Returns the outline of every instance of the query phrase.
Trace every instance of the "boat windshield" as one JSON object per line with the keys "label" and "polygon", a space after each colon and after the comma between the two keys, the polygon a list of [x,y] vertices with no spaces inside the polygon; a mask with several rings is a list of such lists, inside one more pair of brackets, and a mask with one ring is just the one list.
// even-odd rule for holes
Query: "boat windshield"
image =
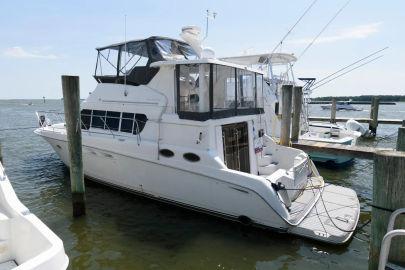
{"label": "boat windshield", "polygon": [[182,59],[195,60],[199,58],[198,56],[191,46],[185,43],[180,42],[175,40],[165,39],[159,39],[155,40],[156,47],[157,47],[162,57],[166,60],[175,60]]}

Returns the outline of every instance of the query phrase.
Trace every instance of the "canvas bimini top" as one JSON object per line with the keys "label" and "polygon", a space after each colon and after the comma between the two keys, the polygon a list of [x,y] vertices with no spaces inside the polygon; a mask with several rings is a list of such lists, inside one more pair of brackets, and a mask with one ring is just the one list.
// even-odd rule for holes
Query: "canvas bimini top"
{"label": "canvas bimini top", "polygon": [[158,72],[159,68],[150,66],[151,63],[159,61],[178,60],[194,60],[200,58],[190,45],[182,41],[170,38],[154,36],[148,38],[118,43],[107,46],[96,48],[98,53],[94,77],[98,83],[125,83],[131,85],[137,85],[148,84],[153,77]]}

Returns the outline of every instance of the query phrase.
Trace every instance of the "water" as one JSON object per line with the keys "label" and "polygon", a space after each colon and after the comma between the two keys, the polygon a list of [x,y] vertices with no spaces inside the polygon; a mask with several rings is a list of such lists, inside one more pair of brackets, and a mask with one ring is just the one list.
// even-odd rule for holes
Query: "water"
{"label": "water", "polygon": [[[33,133],[31,129],[3,131],[8,128],[36,126],[35,110],[62,110],[63,105],[61,100],[48,100],[45,104],[40,100],[21,100],[11,101],[1,100],[0,105],[0,138],[6,171],[20,200],[58,235],[63,241],[70,260],[70,269],[312,269],[367,269],[370,225],[361,230],[349,244],[336,247],[301,238],[259,229],[250,229],[231,222],[167,205],[92,183],[86,182],[87,216],[75,220],[71,216],[71,207],[68,171],[47,143]],[[372,161],[357,160],[351,168],[332,170],[320,167],[320,172],[329,182],[352,188],[358,193],[362,209],[360,225],[370,219],[370,206],[372,194]],[[359,144],[386,147],[394,147],[397,138],[391,135],[396,132],[398,126],[379,125],[377,140],[362,140]],[[405,118],[405,102],[394,106],[380,106],[380,118]],[[344,117],[348,116],[367,117],[369,113],[369,106],[363,105],[365,112],[338,112],[337,116]],[[330,112],[321,110],[319,105],[312,105],[311,115],[327,116]]]}

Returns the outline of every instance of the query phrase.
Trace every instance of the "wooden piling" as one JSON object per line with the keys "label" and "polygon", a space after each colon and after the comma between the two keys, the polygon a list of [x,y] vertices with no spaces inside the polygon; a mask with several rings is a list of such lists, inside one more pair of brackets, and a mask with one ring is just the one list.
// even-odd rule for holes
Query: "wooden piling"
{"label": "wooden piling", "polygon": [[370,118],[371,120],[369,124],[369,130],[370,130],[372,135],[375,136],[376,134],[378,123],[379,104],[379,97],[373,97],[372,100],[370,114]]}
{"label": "wooden piling", "polygon": [[282,113],[281,126],[280,143],[281,145],[288,146],[290,142],[291,121],[292,107],[292,94],[293,86],[291,85],[283,85],[282,88]]}
{"label": "wooden piling", "polygon": [[397,151],[405,151],[405,120],[403,120],[402,125],[402,127],[399,127],[398,131],[397,144]]}
{"label": "wooden piling", "polygon": [[337,110],[336,98],[332,98],[331,112],[331,116],[330,121],[332,123],[336,123],[336,108]]}
{"label": "wooden piling", "polygon": [[[370,251],[369,256],[369,269],[373,270],[378,268],[378,264],[382,239],[387,232],[387,227],[390,215],[394,210],[405,207],[405,182],[405,153],[394,151],[377,151],[374,157],[373,193],[373,198]],[[402,239],[393,239],[391,243],[391,247],[388,261],[397,264],[405,264],[405,246]],[[398,219],[396,228],[405,228],[405,216],[403,215]]]}
{"label": "wooden piling", "polygon": [[73,215],[75,217],[85,215],[85,192],[84,177],[82,157],[82,146],[80,108],[80,101],[79,76],[62,76],[62,84],[64,103],[65,118],[66,124],[70,166],[71,190],[72,195]]}
{"label": "wooden piling", "polygon": [[300,126],[300,121],[302,102],[302,97],[303,93],[302,91],[302,87],[296,85],[293,89],[293,113],[292,124],[291,137],[291,141],[296,142],[297,142],[299,138]]}

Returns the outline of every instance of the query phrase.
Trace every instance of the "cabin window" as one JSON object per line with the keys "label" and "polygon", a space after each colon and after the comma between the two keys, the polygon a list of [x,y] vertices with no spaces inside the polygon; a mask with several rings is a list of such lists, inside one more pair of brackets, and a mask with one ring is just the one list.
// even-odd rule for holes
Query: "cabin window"
{"label": "cabin window", "polygon": [[91,115],[92,111],[87,109],[83,109],[81,112],[81,128],[86,130],[90,128],[91,119]]}
{"label": "cabin window", "polygon": [[108,129],[113,131],[117,131],[119,130],[120,114],[122,113],[113,111],[107,111],[106,120],[106,124],[105,129]]}
{"label": "cabin window", "polygon": [[146,124],[147,119],[146,115],[142,114],[136,114],[135,117],[134,127],[133,130],[133,134],[137,134],[141,133],[144,128]]}
{"label": "cabin window", "polygon": [[245,70],[237,69],[237,107],[242,108],[255,108],[256,104],[256,101],[255,96],[256,90],[255,73]]}
{"label": "cabin window", "polygon": [[185,59],[194,60],[199,58],[197,54],[195,52],[191,47],[190,45],[176,41],[176,40],[165,39],[161,39],[155,41],[156,46],[158,49],[161,55],[166,60],[172,60]]}
{"label": "cabin window", "polygon": [[179,94],[180,110],[190,112],[209,112],[209,90],[210,72],[210,68],[209,64],[192,64],[190,65],[180,65],[179,72]]}
{"label": "cabin window", "polygon": [[126,74],[130,74],[136,67],[144,67],[148,65],[149,59],[148,54],[147,47],[145,42],[132,42],[124,44],[121,48],[120,65],[119,75],[121,76]]}
{"label": "cabin window", "polygon": [[134,113],[127,113],[123,112],[122,114],[121,127],[120,131],[123,132],[132,133],[134,121]]}
{"label": "cabin window", "polygon": [[174,152],[169,149],[162,149],[159,151],[160,155],[161,155],[165,157],[172,157],[174,156]]}
{"label": "cabin window", "polygon": [[213,110],[217,111],[229,109],[235,109],[235,86],[236,82],[235,75],[235,69],[231,67],[219,65],[213,65],[213,89],[214,87],[213,96]]}
{"label": "cabin window", "polygon": [[192,162],[196,162],[200,161],[200,157],[196,154],[192,153],[185,153],[183,156],[183,158],[187,160],[188,161]]}
{"label": "cabin window", "polygon": [[106,115],[106,111],[97,110],[93,110],[91,126],[93,128],[99,128],[104,129]]}
{"label": "cabin window", "polygon": [[256,97],[257,107],[262,108],[263,108],[264,104],[263,97],[263,75],[261,74],[256,74]]}
{"label": "cabin window", "polygon": [[113,77],[117,76],[117,68],[119,52],[119,46],[115,46],[101,50],[99,50],[98,55],[97,65],[96,68],[96,76],[104,76]]}
{"label": "cabin window", "polygon": [[201,121],[212,119],[224,118],[239,115],[262,114],[263,110],[262,94],[263,88],[263,75],[259,73],[233,67],[223,65],[211,64],[176,65],[177,91],[177,112],[180,118]]}

